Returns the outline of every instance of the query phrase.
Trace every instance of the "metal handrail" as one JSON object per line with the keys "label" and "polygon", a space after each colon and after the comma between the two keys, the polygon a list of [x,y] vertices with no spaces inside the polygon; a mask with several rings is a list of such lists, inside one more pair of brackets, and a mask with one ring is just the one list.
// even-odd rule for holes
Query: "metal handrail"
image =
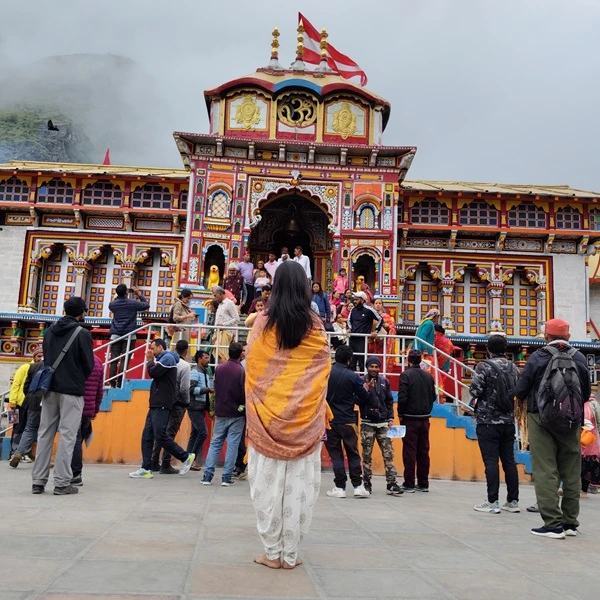
{"label": "metal handrail", "polygon": [[7,405],[6,407],[7,402],[6,398],[10,395],[10,388],[4,392],[0,393],[0,436],[5,436],[5,434],[13,428],[13,424],[7,424],[7,428],[3,428],[3,421],[7,418],[8,410]]}

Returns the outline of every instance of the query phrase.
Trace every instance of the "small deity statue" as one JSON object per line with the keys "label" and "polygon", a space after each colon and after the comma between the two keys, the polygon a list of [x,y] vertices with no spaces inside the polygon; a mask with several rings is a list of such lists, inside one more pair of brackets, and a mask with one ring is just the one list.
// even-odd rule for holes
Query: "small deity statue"
{"label": "small deity statue", "polygon": [[206,286],[209,291],[214,286],[218,286],[220,283],[220,276],[219,269],[217,265],[211,265],[209,272],[208,281]]}

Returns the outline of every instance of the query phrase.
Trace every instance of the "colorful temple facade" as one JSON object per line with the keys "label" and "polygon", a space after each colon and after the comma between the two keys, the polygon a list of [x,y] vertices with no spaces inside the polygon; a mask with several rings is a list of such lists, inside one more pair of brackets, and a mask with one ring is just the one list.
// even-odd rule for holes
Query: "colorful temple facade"
{"label": "colorful temple facade", "polygon": [[250,252],[254,261],[300,244],[312,262],[313,278],[329,289],[338,270],[346,267],[354,282],[360,275],[383,300],[401,328],[411,332],[430,307],[440,307],[444,326],[467,351],[481,349],[490,332],[506,333],[515,354],[523,355],[539,342],[545,320],[559,316],[572,323],[572,336],[590,355],[590,372],[595,376],[600,321],[600,274],[594,254],[600,243],[600,194],[561,186],[516,185],[412,180],[406,178],[417,149],[413,145],[384,146],[381,139],[391,114],[386,100],[330,71],[325,62],[315,68],[303,63],[301,48],[291,70],[279,65],[276,35],[269,66],[204,92],[209,118],[209,133],[174,133],[184,168],[180,170],[100,165],[11,162],[0,166],[0,249],[3,259],[0,310],[0,387],[8,383],[8,374],[34,350],[47,323],[61,314],[63,298],[74,293],[86,297],[98,339],[105,337],[109,320],[108,303],[118,282],[137,284],[150,298],[152,312],[143,317],[148,321],[164,318],[179,287],[192,287],[202,299],[211,295],[204,285],[211,265],[217,265],[222,278],[228,264]]}

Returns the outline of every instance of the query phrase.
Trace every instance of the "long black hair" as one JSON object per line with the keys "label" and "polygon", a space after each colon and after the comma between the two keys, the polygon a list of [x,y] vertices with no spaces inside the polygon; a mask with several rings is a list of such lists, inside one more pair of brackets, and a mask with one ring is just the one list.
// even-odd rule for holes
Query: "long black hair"
{"label": "long black hair", "polygon": [[277,337],[278,347],[282,349],[295,349],[307,335],[313,324],[311,309],[312,294],[310,285],[303,267],[297,262],[288,260],[282,262],[276,271],[267,311],[268,319],[266,329],[275,328]]}

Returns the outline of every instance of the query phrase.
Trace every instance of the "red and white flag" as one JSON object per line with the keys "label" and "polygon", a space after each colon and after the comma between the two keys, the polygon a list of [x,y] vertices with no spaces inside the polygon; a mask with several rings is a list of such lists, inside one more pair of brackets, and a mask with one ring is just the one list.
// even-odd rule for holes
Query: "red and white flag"
{"label": "red and white flag", "polygon": [[[360,85],[365,86],[368,80],[365,73],[356,62],[336,49],[328,42],[327,49],[327,62],[330,68],[346,79],[349,79],[356,76],[360,76]],[[318,65],[321,60],[320,47],[321,35],[315,27],[300,13],[298,13],[299,24],[302,23],[304,27],[304,51],[303,58],[306,63],[311,64]]]}
{"label": "red and white flag", "polygon": [[111,165],[110,154],[110,149],[109,147],[106,151],[103,163],[103,165]]}

